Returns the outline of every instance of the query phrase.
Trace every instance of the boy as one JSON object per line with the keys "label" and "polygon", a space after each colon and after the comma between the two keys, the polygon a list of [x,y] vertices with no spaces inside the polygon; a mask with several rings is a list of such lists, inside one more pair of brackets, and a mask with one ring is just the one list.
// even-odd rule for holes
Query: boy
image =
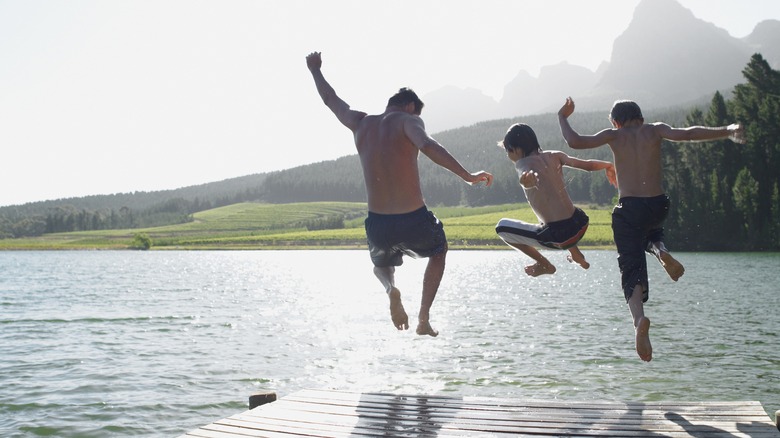
{"label": "boy", "polygon": [[598,160],[583,160],[572,157],[560,151],[542,151],[534,131],[529,125],[517,123],[511,126],[498,146],[503,146],[509,159],[514,162],[525,195],[540,223],[532,224],[513,219],[504,218],[499,221],[495,231],[504,242],[531,257],[537,263],[525,267],[526,274],[534,277],[545,274],[554,274],[556,267],[535,248],[566,249],[571,253],[566,258],[571,262],[575,262],[586,270],[590,266],[577,246],[588,227],[589,218],[582,210],[574,206],[566,190],[562,170],[564,166],[590,171],[605,170],[609,182],[616,186],[615,169],[612,163]]}
{"label": "boy", "polygon": [[608,143],[612,151],[617,175],[619,202],[612,212],[613,235],[618,252],[618,262],[622,277],[622,288],[633,319],[637,354],[644,361],[652,360],[652,348],[649,337],[650,320],[644,315],[643,303],[649,299],[649,287],[645,251],[654,255],[675,282],[684,274],[684,267],[670,255],[663,243],[663,223],[668,213],[670,202],[663,189],[662,180],[661,145],[663,139],[677,142],[694,141],[707,141],[728,138],[737,143],[745,143],[742,125],[732,124],[726,127],[706,127],[674,128],[664,123],[645,124],[640,108],[634,101],[615,101],[610,114],[613,129],[605,129],[594,135],[581,135],[571,128],[567,118],[574,112],[575,104],[569,96],[559,111],[559,122],[564,138],[572,149],[594,148]]}

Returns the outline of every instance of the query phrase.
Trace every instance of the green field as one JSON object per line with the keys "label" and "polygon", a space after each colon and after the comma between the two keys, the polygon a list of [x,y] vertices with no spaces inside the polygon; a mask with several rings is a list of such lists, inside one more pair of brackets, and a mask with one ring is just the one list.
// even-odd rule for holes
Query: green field
{"label": "green field", "polygon": [[[138,246],[138,238],[142,237],[152,244],[150,249],[259,249],[366,248],[363,224],[366,212],[365,203],[329,202],[278,204],[243,203],[196,213],[192,222],[155,228],[59,233],[30,238],[0,240],[0,250],[38,250],[132,249]],[[495,224],[503,217],[510,217],[536,223],[535,215],[525,203],[482,207],[450,207],[430,208],[444,222],[450,248],[491,249],[508,249],[494,232]],[[609,208],[582,206],[590,218],[590,228],[579,245],[583,247],[613,247]]]}

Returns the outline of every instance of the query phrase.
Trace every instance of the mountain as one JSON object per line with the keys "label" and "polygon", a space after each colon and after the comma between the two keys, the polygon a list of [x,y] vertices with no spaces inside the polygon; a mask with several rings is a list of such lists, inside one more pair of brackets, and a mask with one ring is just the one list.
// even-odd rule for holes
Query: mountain
{"label": "mountain", "polygon": [[453,127],[467,126],[477,122],[499,118],[499,112],[495,100],[476,89],[472,88],[463,89],[452,86],[447,86],[428,94],[423,100],[426,106],[424,110],[426,129],[431,132],[436,132]]}
{"label": "mountain", "polygon": [[642,0],[638,5],[629,26],[614,42],[610,61],[603,63],[595,73],[583,67],[562,63],[542,68],[537,78],[522,70],[506,86],[499,102],[474,89],[442,88],[422,97],[429,109],[423,114],[429,131],[435,132],[471,124],[488,119],[487,114],[508,118],[556,111],[565,96],[574,96],[579,110],[608,111],[615,99],[629,98],[636,101],[645,109],[659,108],[685,104],[711,98],[716,90],[727,96],[734,86],[743,81],[742,70],[754,53],[761,53],[774,69],[780,67],[780,20],[766,20],[758,24],[750,35],[741,39],[733,37],[723,29],[697,18],[675,0]]}
{"label": "mountain", "polygon": [[584,94],[596,84],[600,76],[584,67],[576,66],[563,62],[553,66],[541,67],[538,78],[533,78],[526,71],[521,71],[504,89],[504,95],[498,104],[501,116],[507,117],[548,112],[559,109],[560,100],[551,99],[551,96],[576,96]]}
{"label": "mountain", "polygon": [[780,20],[766,20],[759,23],[751,34],[744,38],[743,40],[750,48],[752,52],[760,52],[769,63],[771,67],[776,70],[780,69],[780,39]]}
{"label": "mountain", "polygon": [[698,19],[689,11],[674,0],[643,0],[637,7],[628,29],[614,41],[610,66],[592,94],[599,97],[607,96],[611,101],[615,98],[630,98],[636,100],[644,107],[654,107],[691,100],[716,91],[726,92],[742,80],[741,70],[748,62],[752,54],[744,42],[731,36],[724,30]]}

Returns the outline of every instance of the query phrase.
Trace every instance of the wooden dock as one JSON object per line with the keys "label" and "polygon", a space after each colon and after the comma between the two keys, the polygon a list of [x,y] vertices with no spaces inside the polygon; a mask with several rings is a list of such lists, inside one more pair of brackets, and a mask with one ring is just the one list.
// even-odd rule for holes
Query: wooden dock
{"label": "wooden dock", "polygon": [[780,433],[759,402],[753,401],[731,402],[593,402],[547,401],[496,398],[405,395],[318,390],[303,390],[269,403],[194,430],[182,436],[208,438],[263,437],[281,438],[302,437],[481,437],[499,436],[554,437],[760,437],[780,438]]}

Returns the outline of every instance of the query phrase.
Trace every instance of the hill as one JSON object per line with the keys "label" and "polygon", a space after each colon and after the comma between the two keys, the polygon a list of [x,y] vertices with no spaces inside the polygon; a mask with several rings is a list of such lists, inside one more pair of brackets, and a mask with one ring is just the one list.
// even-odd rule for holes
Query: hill
{"label": "hill", "polygon": [[[149,242],[147,249],[197,249],[366,248],[363,222],[366,207],[365,203],[315,202],[278,205],[254,203],[240,203],[196,213],[192,222],[168,226],[136,229],[89,231],[47,234],[43,236],[18,239],[0,239],[0,250],[131,249],[140,249],[138,241]],[[446,223],[448,240],[453,248],[507,248],[495,234],[494,227],[499,219],[506,216],[532,221],[535,214],[526,206],[499,205],[486,207],[447,207],[435,209],[438,217]],[[592,217],[589,231],[580,246],[612,246],[611,238],[609,209],[589,209],[588,214]]]}

